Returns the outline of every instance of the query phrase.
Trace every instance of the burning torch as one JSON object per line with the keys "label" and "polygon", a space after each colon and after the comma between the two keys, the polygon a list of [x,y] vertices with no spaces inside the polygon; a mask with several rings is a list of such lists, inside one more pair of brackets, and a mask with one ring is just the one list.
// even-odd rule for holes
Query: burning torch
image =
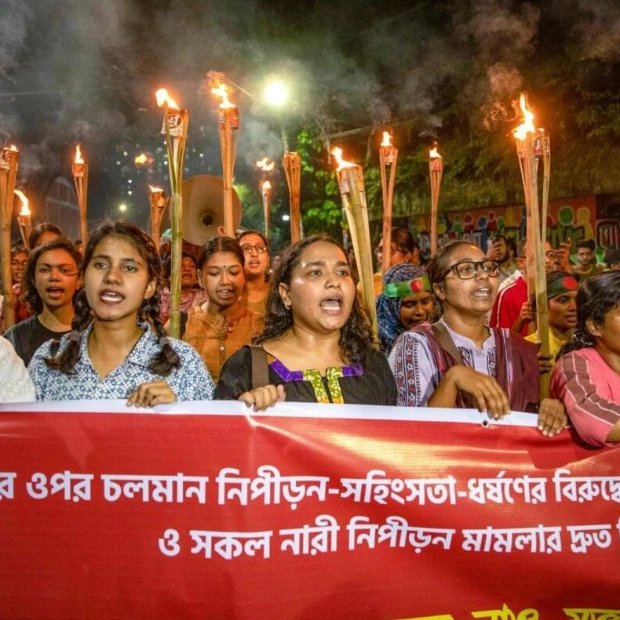
{"label": "burning torch", "polygon": [[72,171],[78,203],[79,213],[80,235],[83,247],[86,247],[88,236],[87,211],[88,179],[88,164],[83,160],[79,143],[76,147],[74,160],[72,164]]}
{"label": "burning torch", "polygon": [[237,142],[237,131],[240,126],[239,108],[229,100],[227,87],[224,83],[224,74],[216,72],[209,72],[208,77],[211,93],[221,99],[219,107],[219,129],[221,153],[223,170],[224,218],[224,231],[227,236],[234,238],[235,234],[233,216],[233,188],[232,184]]}
{"label": "burning torch", "polygon": [[[379,152],[384,212],[383,217],[383,232],[382,236],[383,250],[381,270],[385,273],[389,269],[391,255],[390,251],[391,243],[392,216],[393,194],[398,156],[398,149],[392,144],[390,134],[384,130]],[[388,182],[387,170],[388,166],[390,169],[389,180]]]}
{"label": "burning torch", "polygon": [[431,229],[430,233],[431,239],[431,254],[434,255],[437,250],[437,226],[439,198],[443,169],[442,158],[437,149],[436,141],[433,148],[429,150],[429,170],[431,190]]}
{"label": "burning torch", "polygon": [[2,246],[0,255],[1,261],[2,283],[2,293],[4,297],[4,325],[5,329],[15,324],[15,309],[16,303],[15,296],[12,286],[11,261],[11,228],[14,200],[14,193],[19,157],[19,152],[14,145],[2,149],[0,156],[0,213]]}
{"label": "burning torch", "polygon": [[267,157],[264,158],[256,162],[256,167],[263,171],[262,180],[261,178],[260,186],[263,204],[264,220],[264,228],[266,237],[269,238],[270,228],[270,218],[272,199],[272,187],[270,182],[267,178],[274,168],[275,164],[274,162],[269,162]]}
{"label": "burning torch", "polygon": [[29,200],[23,192],[19,190],[14,190],[14,192],[20,199],[21,203],[21,207],[17,217],[19,227],[22,240],[26,249],[30,250],[28,240],[32,229],[31,212],[29,208]]}
{"label": "burning torch", "polygon": [[296,152],[284,152],[282,163],[285,172],[289,189],[290,203],[290,218],[291,244],[299,241],[301,237],[300,189],[301,179],[301,156]]}
{"label": "burning torch", "polygon": [[370,237],[363,174],[361,166],[342,160],[342,149],[336,147],[331,151],[338,163],[337,173],[339,187],[349,226],[356,260],[358,266],[363,295],[375,332],[377,324],[373,279]]}
{"label": "burning torch", "polygon": [[[540,354],[545,357],[550,355],[548,320],[548,308],[545,263],[545,244],[546,224],[549,184],[550,158],[549,136],[544,130],[535,128],[534,115],[528,107],[525,94],[520,95],[520,106],[524,116],[524,122],[513,130],[524,189],[527,220],[527,254],[526,258],[528,290],[530,298],[535,298],[537,331],[540,342]],[[539,211],[538,168],[538,159],[544,159],[542,212]],[[548,396],[550,374],[546,373],[541,376],[540,394],[542,399]]]}
{"label": "burning torch", "polygon": [[[180,337],[181,268],[182,262],[182,183],[183,165],[189,118],[188,111],[180,109],[176,103],[168,94],[167,89],[159,89],[156,93],[158,106],[164,108],[164,113],[162,133],[166,135],[166,140],[171,192],[171,228],[172,232],[171,245],[171,277],[170,286],[171,296],[170,319],[170,335],[176,338]],[[151,195],[151,206],[154,199]]]}

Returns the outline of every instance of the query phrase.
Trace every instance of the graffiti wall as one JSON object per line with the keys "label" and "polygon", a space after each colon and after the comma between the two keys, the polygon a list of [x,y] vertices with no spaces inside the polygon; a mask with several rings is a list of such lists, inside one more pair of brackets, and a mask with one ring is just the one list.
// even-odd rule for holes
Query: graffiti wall
{"label": "graffiti wall", "polygon": [[[561,243],[570,240],[574,252],[577,241],[595,239],[597,246],[597,253],[602,256],[608,249],[620,247],[620,201],[614,201],[608,197],[591,195],[550,201],[547,222],[547,238],[555,248]],[[525,237],[526,230],[525,207],[521,205],[512,206],[490,207],[439,213],[438,220],[438,247],[454,239],[467,239],[483,248],[487,247],[489,237],[498,232],[518,242]],[[430,252],[430,214],[411,217],[408,225],[424,252]]]}

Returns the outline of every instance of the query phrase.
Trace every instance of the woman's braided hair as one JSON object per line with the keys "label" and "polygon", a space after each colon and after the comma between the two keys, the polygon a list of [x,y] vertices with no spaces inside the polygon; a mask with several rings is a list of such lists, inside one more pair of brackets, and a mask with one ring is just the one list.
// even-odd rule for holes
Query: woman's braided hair
{"label": "woman's braided hair", "polygon": [[[122,221],[103,222],[92,234],[87,244],[81,268],[81,275],[84,276],[97,246],[106,237],[116,237],[129,240],[136,248],[147,266],[149,281],[155,280],[157,285],[156,292],[148,299],[144,299],[138,311],[138,321],[147,323],[159,337],[160,351],[152,360],[149,366],[151,372],[165,377],[169,375],[174,368],[179,368],[181,364],[180,358],[171,345],[159,316],[159,291],[161,283],[161,268],[156,247],[152,239],[140,228],[128,222]],[[81,334],[94,320],[84,289],[76,296],[75,314],[72,324],[72,331],[68,336],[68,343],[60,353],[45,360],[47,365],[69,375],[72,372],[79,357]]]}

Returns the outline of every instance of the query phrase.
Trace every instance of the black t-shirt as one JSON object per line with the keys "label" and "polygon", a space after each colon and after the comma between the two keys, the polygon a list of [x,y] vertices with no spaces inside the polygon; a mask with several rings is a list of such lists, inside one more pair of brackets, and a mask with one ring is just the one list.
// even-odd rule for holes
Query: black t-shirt
{"label": "black t-shirt", "polygon": [[57,332],[47,329],[35,316],[22,321],[8,329],[4,335],[13,345],[17,354],[21,357],[27,367],[36,350],[42,345],[50,340],[59,339],[70,331]]}
{"label": "black t-shirt", "polygon": [[[397,392],[394,378],[384,354],[370,347],[363,367],[355,366],[336,369],[337,377],[331,381],[337,380],[344,402],[349,404],[387,405],[394,407],[397,403]],[[214,395],[215,400],[236,400],[242,393],[252,389],[252,358],[250,349],[246,346],[229,357],[224,364]],[[311,380],[304,379],[299,371],[290,371],[278,360],[272,360],[269,365],[269,380],[272,385],[285,385],[286,400],[292,402],[318,402],[317,391]],[[333,386],[330,390],[330,377],[321,377],[318,389],[333,402],[335,396]]]}

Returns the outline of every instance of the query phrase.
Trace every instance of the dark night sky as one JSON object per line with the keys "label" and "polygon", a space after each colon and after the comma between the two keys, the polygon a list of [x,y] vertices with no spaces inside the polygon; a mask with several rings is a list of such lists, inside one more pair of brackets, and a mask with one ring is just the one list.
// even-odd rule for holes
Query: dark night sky
{"label": "dark night sky", "polygon": [[[161,115],[152,96],[157,87],[167,86],[191,113],[189,145],[205,157],[188,161],[192,173],[205,172],[220,173],[219,145],[212,98],[205,95],[203,81],[209,70],[221,71],[252,94],[260,95],[266,77],[277,74],[290,84],[292,99],[286,113],[279,115],[241,92],[234,95],[243,115],[236,174],[262,156],[281,156],[280,122],[292,129],[310,119],[332,132],[414,118],[430,131],[441,132],[440,109],[445,109],[450,97],[471,98],[474,106],[515,97],[524,86],[524,69],[534,53],[546,48],[552,54],[570,41],[572,55],[616,63],[620,54],[620,4],[612,0],[541,0],[528,3],[503,0],[359,1],[198,0],[3,0],[0,10],[0,140],[5,144],[16,142],[21,150],[20,184],[24,186],[57,173],[69,173],[70,153],[76,141],[84,143],[94,174],[92,208],[105,209],[122,194],[114,162],[117,152],[158,144]],[[457,95],[445,87],[458,75],[462,86]]]}

